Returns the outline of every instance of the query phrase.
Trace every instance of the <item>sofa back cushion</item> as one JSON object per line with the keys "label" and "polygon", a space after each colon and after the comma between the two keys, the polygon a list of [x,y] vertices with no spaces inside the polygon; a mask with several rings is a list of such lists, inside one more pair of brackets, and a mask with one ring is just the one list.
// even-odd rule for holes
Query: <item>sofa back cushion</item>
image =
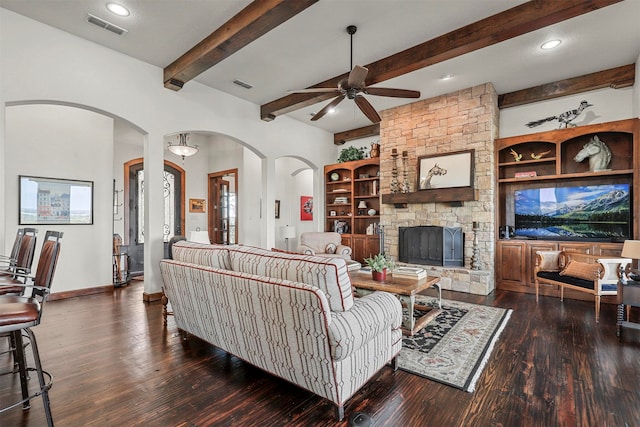
{"label": "sofa back cushion", "polygon": [[198,243],[186,241],[180,241],[173,244],[172,251],[173,259],[184,262],[228,270],[232,269],[229,254],[229,250],[230,246],[222,245],[214,245]]}
{"label": "sofa back cushion", "polygon": [[330,258],[290,254],[270,251],[260,248],[245,246],[229,247],[229,252],[232,270],[240,272],[299,282],[314,286],[322,290],[327,298],[332,311],[347,311],[353,306],[353,292],[345,260],[341,258]]}

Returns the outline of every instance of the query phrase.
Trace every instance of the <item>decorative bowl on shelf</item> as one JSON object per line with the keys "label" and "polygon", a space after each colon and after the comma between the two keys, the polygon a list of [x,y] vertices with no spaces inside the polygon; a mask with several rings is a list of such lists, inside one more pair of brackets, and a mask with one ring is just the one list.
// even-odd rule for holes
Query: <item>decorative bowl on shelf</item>
{"label": "decorative bowl on shelf", "polygon": [[376,215],[376,210],[372,208],[367,211],[367,212],[369,216],[373,216]]}

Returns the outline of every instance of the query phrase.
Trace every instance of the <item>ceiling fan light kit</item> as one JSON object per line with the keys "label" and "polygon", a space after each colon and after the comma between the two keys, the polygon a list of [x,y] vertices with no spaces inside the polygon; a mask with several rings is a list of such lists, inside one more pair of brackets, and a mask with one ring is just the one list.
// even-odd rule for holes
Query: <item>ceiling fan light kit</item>
{"label": "ceiling fan light kit", "polygon": [[333,109],[346,98],[354,101],[363,114],[373,123],[379,123],[381,119],[377,111],[363,95],[364,94],[379,96],[407,98],[420,98],[420,92],[412,90],[402,89],[371,87],[366,87],[366,78],[368,73],[368,69],[359,65],[353,66],[353,35],[357,30],[356,25],[350,25],[345,29],[351,38],[351,70],[347,79],[343,79],[338,83],[337,88],[311,88],[291,91],[294,93],[329,93],[333,92],[338,95],[328,104],[312,116],[311,121],[315,121],[320,119]]}

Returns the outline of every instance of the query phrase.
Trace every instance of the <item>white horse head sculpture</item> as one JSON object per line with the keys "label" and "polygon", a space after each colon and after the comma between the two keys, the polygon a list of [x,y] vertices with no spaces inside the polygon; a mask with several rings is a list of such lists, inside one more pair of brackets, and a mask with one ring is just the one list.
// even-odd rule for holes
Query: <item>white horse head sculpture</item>
{"label": "white horse head sculpture", "polygon": [[578,162],[582,162],[585,158],[589,158],[589,166],[591,172],[604,170],[608,168],[612,155],[610,150],[605,143],[601,141],[596,134],[591,140],[587,142],[574,158],[574,161]]}

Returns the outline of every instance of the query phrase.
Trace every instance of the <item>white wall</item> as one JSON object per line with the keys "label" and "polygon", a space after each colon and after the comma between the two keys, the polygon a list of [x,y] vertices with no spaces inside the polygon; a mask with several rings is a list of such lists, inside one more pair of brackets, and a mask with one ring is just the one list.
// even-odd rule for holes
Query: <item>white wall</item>
{"label": "white wall", "polygon": [[503,109],[500,112],[499,138],[542,132],[558,129],[558,122],[554,120],[532,128],[524,125],[529,122],[561,114],[566,111],[578,108],[583,99],[594,105],[586,109],[573,123],[579,126],[633,118],[638,116],[634,111],[634,87],[619,89],[602,89],[559,98],[535,103]]}
{"label": "white wall", "polygon": [[[149,214],[162,211],[162,185],[160,177],[164,155],[164,136],[187,130],[196,130],[225,135],[248,146],[261,158],[272,159],[288,155],[306,159],[312,165],[319,167],[334,160],[333,136],[329,133],[286,117],[281,117],[272,122],[262,122],[259,117],[259,106],[238,99],[191,81],[179,93],[164,89],[162,81],[162,69],[142,62],[0,8],[0,37],[2,41],[0,105],[24,103],[55,103],[80,106],[114,117],[120,117],[137,127],[144,136],[145,169],[150,174],[145,211]],[[162,220],[152,216],[145,221],[149,228],[145,233],[145,293],[157,293],[161,287],[158,263],[162,256]],[[273,237],[273,229],[266,226],[264,216],[251,211],[249,221],[259,221],[254,227],[261,230],[258,243],[266,246]],[[93,164],[108,162],[110,173],[106,183],[111,194],[113,174],[113,155],[111,150],[108,156],[92,158]],[[111,222],[93,238],[101,239],[98,246],[111,245]],[[4,214],[17,210],[15,199],[5,197]],[[5,218],[0,236],[17,226],[13,219]],[[65,248],[72,258],[81,255],[82,248],[67,244]],[[272,207],[275,198],[271,197],[262,204],[263,213]],[[5,170],[3,179],[13,182],[16,176]],[[0,134],[0,147],[13,143]],[[263,182],[263,189],[273,187],[273,182]],[[245,203],[250,208],[258,197]],[[93,139],[103,138],[94,132]],[[6,242],[0,242],[0,246],[6,247]],[[72,167],[71,162],[63,167]]]}
{"label": "white wall", "polygon": [[93,225],[58,225],[36,226],[39,231],[35,261],[39,256],[39,251],[47,229],[64,232],[57,269],[53,284],[56,292],[103,285],[111,283],[111,246],[113,201],[112,185],[113,169],[113,120],[103,115],[80,109],[68,107],[40,105],[10,107],[6,109],[6,141],[5,160],[6,198],[5,211],[7,232],[15,234],[18,223],[18,175],[93,181]]}

